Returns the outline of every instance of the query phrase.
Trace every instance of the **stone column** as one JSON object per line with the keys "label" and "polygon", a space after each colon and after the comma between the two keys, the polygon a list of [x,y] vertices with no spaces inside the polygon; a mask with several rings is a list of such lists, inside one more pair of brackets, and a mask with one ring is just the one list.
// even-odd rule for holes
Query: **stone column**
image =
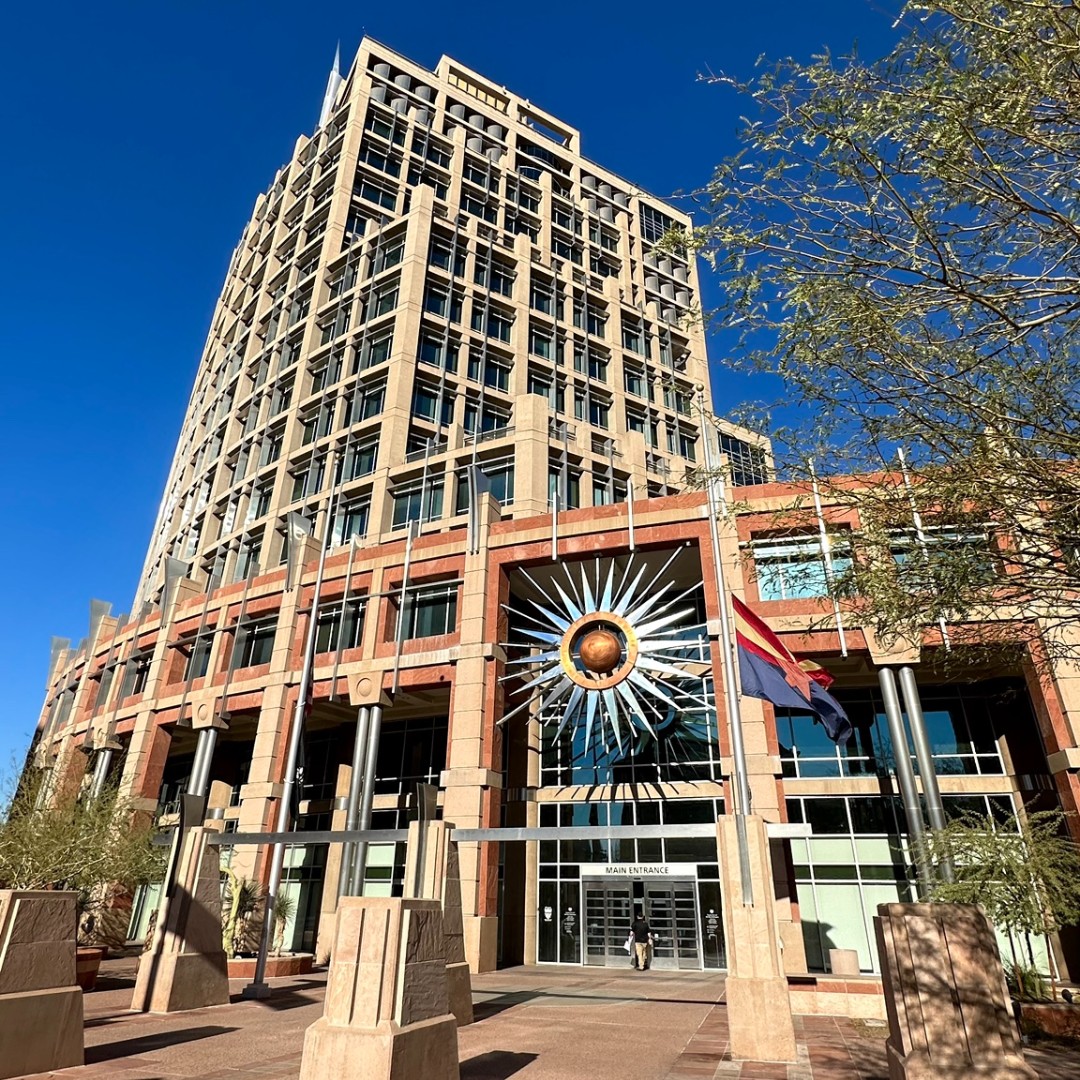
{"label": "stone column", "polygon": [[726,996],[732,1058],[768,1061],[796,1061],[796,1048],[787,979],[785,975],[775,909],[773,876],[764,819],[754,814],[745,818],[754,900],[753,905],[743,905],[735,816],[725,815],[718,822],[720,871],[724,898],[723,912],[728,964]]}
{"label": "stone column", "polygon": [[[447,767],[439,779],[443,789],[443,818],[463,828],[487,827],[497,822],[497,806],[493,797],[502,784],[495,752],[494,708],[502,657],[497,628],[498,606],[488,594],[494,575],[488,565],[487,538],[490,525],[499,518],[498,503],[488,494],[478,503],[478,552],[466,556],[459,608],[459,653],[452,686]],[[462,906],[466,952],[473,972],[490,971],[496,967],[498,929],[497,908],[498,846],[490,843],[462,843],[459,853]]]}
{"label": "stone column", "polygon": [[[241,786],[238,832],[269,832],[282,790],[281,776],[288,733],[288,712],[291,702],[285,687],[279,684],[266,687],[263,693],[247,782]],[[232,867],[241,876],[255,877],[265,859],[266,847],[243,846],[235,849]]]}
{"label": "stone column", "polygon": [[0,1079],[65,1069],[83,1065],[83,995],[75,980],[76,892],[0,890],[0,1046]]}
{"label": "stone column", "polygon": [[465,953],[460,880],[457,845],[451,838],[453,825],[444,820],[427,822],[415,821],[409,825],[404,883],[405,898],[432,899],[441,903],[449,1006],[459,1025],[471,1024],[474,1018],[469,967]]}
{"label": "stone column", "polygon": [[459,1080],[457,1022],[448,1007],[441,905],[434,900],[341,897],[323,1014],[306,1032],[299,1080],[375,1080]]}
{"label": "stone column", "polygon": [[947,904],[882,904],[874,921],[890,1032],[887,1048],[890,1080],[967,1080],[975,1077],[990,1080],[1037,1080],[1036,1071],[1023,1060],[1016,1026],[1012,1018],[995,936],[983,911],[975,905]]}

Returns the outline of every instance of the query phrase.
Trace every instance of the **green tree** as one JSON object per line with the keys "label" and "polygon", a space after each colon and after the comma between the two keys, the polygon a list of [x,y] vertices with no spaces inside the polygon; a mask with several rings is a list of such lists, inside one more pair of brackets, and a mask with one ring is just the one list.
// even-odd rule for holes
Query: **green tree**
{"label": "green tree", "polygon": [[142,884],[160,880],[164,871],[165,849],[153,844],[154,828],[148,816],[135,813],[115,788],[107,788],[95,799],[75,790],[59,793],[39,808],[39,781],[29,773],[14,793],[0,817],[0,888],[27,890],[66,889],[78,892],[81,915],[92,916],[110,900],[110,891],[118,887],[129,891]]}
{"label": "green tree", "polygon": [[[785,420],[772,430],[779,463],[797,477],[814,457],[823,482],[854,471],[868,476],[865,489],[842,494],[858,505],[871,546],[889,553],[920,513],[930,543],[896,573],[893,559],[855,561],[837,590],[867,610],[879,630],[915,638],[926,623],[977,620],[989,598],[1040,619],[1050,647],[1073,648],[1080,574],[1080,356],[1080,9],[1075,0],[912,0],[902,12],[898,44],[877,61],[824,55],[807,64],[783,60],[747,80],[709,76],[750,99],[741,153],[720,165],[703,195],[711,216],[693,240],[715,269],[724,294],[715,322],[734,337],[732,364],[784,378],[783,413],[760,407],[755,415]],[[908,450],[908,482],[896,467],[899,446]]]}
{"label": "green tree", "polygon": [[955,881],[934,880],[932,898],[937,901],[981,904],[992,922],[1009,937],[1014,972],[1021,967],[1015,951],[1016,937],[1026,942],[1030,966],[1035,966],[1030,944],[1031,935],[1045,937],[1049,954],[1049,937],[1063,927],[1080,922],[1080,846],[1069,838],[1065,827],[1067,815],[1057,810],[1027,812],[1019,821],[1017,832],[1004,828],[991,817],[968,813],[949,822],[944,829],[927,833],[926,847],[932,863],[952,862],[955,873]]}

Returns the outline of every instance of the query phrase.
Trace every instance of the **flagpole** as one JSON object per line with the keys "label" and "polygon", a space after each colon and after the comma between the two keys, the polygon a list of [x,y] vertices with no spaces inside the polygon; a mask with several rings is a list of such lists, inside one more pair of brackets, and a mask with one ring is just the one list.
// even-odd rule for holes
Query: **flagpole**
{"label": "flagpole", "polygon": [[[306,709],[311,688],[318,622],[318,612],[327,552],[330,546],[339,485],[334,482],[328,504],[305,644],[304,658],[294,715],[283,787],[279,802],[276,829],[278,833],[285,832],[289,824],[293,788],[296,780],[295,774],[301,746]],[[274,911],[283,871],[285,843],[275,843],[271,849],[271,868],[265,895],[263,923],[255,971],[251,983],[244,988],[243,997],[259,999],[269,996],[269,988],[264,979],[268,954],[273,935]]]}
{"label": "flagpole", "polygon": [[731,739],[736,827],[743,905],[752,906],[754,902],[753,886],[749,855],[746,822],[751,805],[751,799],[741,719],[738,683],[735,674],[735,657],[732,645],[730,601],[721,553],[718,525],[719,502],[726,502],[722,493],[718,497],[716,485],[719,481],[712,449],[712,424],[704,409],[703,388],[699,385],[697,399],[698,408],[702,419],[707,477],[706,488],[710,536],[720,608],[722,663],[725,704]]}

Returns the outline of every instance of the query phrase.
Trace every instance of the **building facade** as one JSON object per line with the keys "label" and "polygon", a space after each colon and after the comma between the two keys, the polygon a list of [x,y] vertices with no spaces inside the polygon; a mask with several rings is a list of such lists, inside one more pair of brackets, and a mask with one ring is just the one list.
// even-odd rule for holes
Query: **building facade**
{"label": "building facade", "polygon": [[[729,470],[731,509],[716,526],[724,580],[800,654],[829,667],[857,730],[842,747],[829,743],[811,717],[741,698],[753,810],[775,825],[774,868],[787,970],[823,969],[831,947],[856,948],[865,971],[877,964],[870,921],[877,903],[912,896],[911,856],[877,676],[882,667],[913,667],[946,809],[984,809],[1008,828],[1029,802],[1075,809],[1080,801],[1080,698],[1075,667],[1041,655],[1038,636],[1020,637],[1015,662],[946,668],[937,630],[903,653],[843,620],[825,599],[829,534],[844,533],[848,555],[858,557],[858,511],[842,499],[807,517],[808,491],[769,481],[767,445],[710,420],[704,340],[694,321],[696,270],[664,236],[687,219],[580,156],[576,131],[445,57],[434,73],[366,41],[346,78],[332,77],[320,126],[260,199],[235,255],[215,316],[130,618],[95,608],[85,644],[56,648],[33,758],[58,783],[115,781],[137,808],[170,825],[196,771],[209,794],[208,819],[227,832],[270,832],[278,817],[307,641],[314,641],[312,697],[303,725],[303,775],[290,818],[298,832],[344,828],[361,710],[381,709],[371,827],[399,829],[418,811],[418,784],[437,789],[437,812],[461,829],[632,827],[614,838],[567,831],[566,838],[462,841],[461,866],[468,959],[480,971],[504,962],[620,964],[631,908],[645,906],[658,936],[657,966],[722,969],[725,961],[714,823],[732,805],[730,736],[724,709],[718,567],[705,494],[683,488],[713,438]],[[325,954],[342,885],[342,845],[296,843],[287,849],[284,886],[298,900],[290,944]],[[401,889],[402,844],[371,847],[362,890],[386,895]],[[267,848],[247,844],[229,855],[238,872],[265,877]],[[155,896],[138,896],[131,933],[140,933]]]}

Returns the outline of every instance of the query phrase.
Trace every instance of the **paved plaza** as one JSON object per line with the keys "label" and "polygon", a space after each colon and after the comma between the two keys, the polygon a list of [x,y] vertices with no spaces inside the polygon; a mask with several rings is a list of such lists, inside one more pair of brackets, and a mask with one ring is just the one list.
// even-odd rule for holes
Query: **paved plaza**
{"label": "paved plaza", "polygon": [[[730,1061],[722,976],[705,973],[538,967],[512,969],[473,977],[476,1023],[459,1031],[462,1080],[726,1080],[730,1078],[792,1080],[887,1080],[883,1029],[827,1017],[795,1018],[800,1061],[792,1065]],[[239,1000],[242,983],[233,982],[233,1004],[167,1016],[134,1015],[129,1011],[136,961],[122,958],[104,963],[98,990],[86,996],[86,1066],[48,1075],[80,1080],[106,1076],[123,1080],[294,1080],[298,1077],[304,1030],[321,1015],[326,973],[275,981],[273,997],[263,1003]],[[1080,1080],[1080,1053],[1051,1049],[1030,1049],[1029,1058],[1043,1080]]]}

